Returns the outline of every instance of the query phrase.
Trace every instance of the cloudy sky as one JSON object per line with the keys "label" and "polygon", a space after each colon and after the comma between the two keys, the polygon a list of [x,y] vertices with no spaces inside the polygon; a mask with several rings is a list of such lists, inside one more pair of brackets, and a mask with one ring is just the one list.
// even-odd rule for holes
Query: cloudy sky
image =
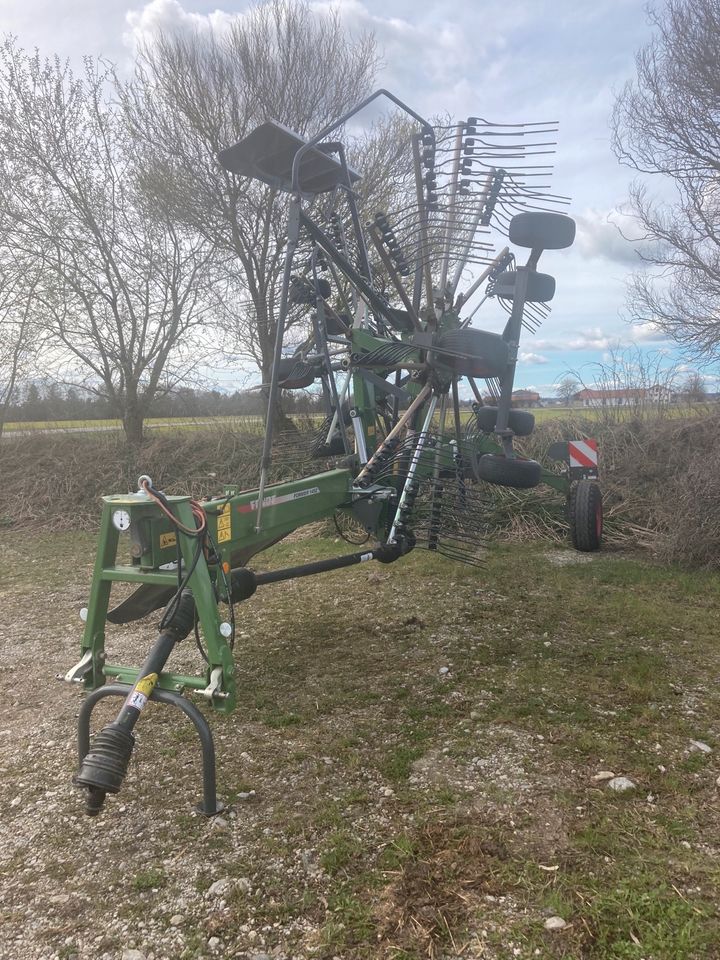
{"label": "cloudy sky", "polygon": [[[535,337],[525,336],[517,385],[536,387],[545,395],[566,371],[581,369],[590,380],[592,362],[601,360],[611,345],[637,343],[643,350],[668,350],[669,363],[673,352],[651,327],[633,328],[625,319],[625,279],[638,260],[632,246],[613,225],[622,222],[630,172],[617,164],[610,149],[609,116],[615,91],[634,74],[633,53],[650,38],[650,30],[641,0],[514,0],[339,0],[312,0],[316,9],[338,8],[349,30],[374,30],[386,64],[379,81],[424,114],[448,113],[460,118],[478,114],[499,122],[559,120],[560,132],[553,186],[557,192],[573,197],[571,212],[578,224],[578,236],[573,250],[545,254],[540,268],[555,275],[558,286],[552,314]],[[248,7],[246,0],[154,0],[146,4],[125,0],[0,0],[2,30],[15,34],[22,45],[77,60],[84,54],[104,55],[129,70],[136,39],[161,27],[218,27]],[[501,316],[490,311],[480,325],[497,328]]]}

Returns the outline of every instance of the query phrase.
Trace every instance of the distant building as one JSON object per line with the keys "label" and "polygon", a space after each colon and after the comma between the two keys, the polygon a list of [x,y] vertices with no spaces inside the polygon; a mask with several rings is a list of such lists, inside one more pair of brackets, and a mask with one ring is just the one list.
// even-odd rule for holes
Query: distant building
{"label": "distant building", "polygon": [[521,389],[512,392],[512,405],[515,407],[529,408],[541,406],[541,399],[540,394],[531,390]]}
{"label": "distant building", "polygon": [[669,402],[673,397],[672,392],[666,387],[655,385],[648,388],[600,389],[584,389],[574,394],[572,398],[572,405],[583,407],[617,407],[638,405],[644,403],[652,403]]}

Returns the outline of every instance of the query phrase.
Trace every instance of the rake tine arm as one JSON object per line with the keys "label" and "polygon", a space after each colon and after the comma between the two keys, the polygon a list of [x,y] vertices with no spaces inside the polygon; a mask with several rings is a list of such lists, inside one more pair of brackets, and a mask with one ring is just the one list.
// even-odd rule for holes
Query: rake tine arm
{"label": "rake tine arm", "polygon": [[420,152],[420,136],[416,135],[412,139],[414,174],[415,178],[417,207],[419,218],[419,252],[416,267],[413,301],[416,311],[420,311],[421,289],[424,281],[427,306],[434,316],[434,305],[432,279],[428,258],[427,210],[423,188],[422,170]]}
{"label": "rake tine arm", "polygon": [[493,260],[473,283],[469,289],[465,293],[461,294],[459,299],[458,308],[468,301],[482,284],[486,281],[493,271],[509,253],[509,247],[505,246]]}
{"label": "rake tine arm", "polygon": [[377,228],[373,225],[369,225],[368,231],[375,247],[389,275],[391,280],[407,311],[411,319],[416,330],[421,331],[422,327],[413,304],[410,300],[397,272],[396,268],[387,252],[383,246]]}

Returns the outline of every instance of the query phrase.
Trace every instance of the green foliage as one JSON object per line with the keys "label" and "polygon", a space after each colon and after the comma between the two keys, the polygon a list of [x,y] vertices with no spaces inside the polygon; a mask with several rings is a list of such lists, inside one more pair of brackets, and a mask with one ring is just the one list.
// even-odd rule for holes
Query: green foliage
{"label": "green foliage", "polygon": [[166,874],[160,869],[152,868],[139,871],[132,880],[132,885],[135,890],[139,892],[145,892],[150,890],[163,888],[167,882]]}

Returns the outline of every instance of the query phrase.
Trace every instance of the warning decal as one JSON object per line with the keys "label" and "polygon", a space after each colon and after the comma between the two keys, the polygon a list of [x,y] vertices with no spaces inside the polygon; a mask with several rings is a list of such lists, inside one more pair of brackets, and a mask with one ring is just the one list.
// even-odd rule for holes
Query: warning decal
{"label": "warning decal", "polygon": [[[271,495],[263,499],[263,508],[290,502],[320,493],[320,487],[307,488],[290,494],[275,496]],[[258,500],[254,500],[249,503],[238,506],[239,513],[250,513],[258,510]]]}
{"label": "warning decal", "polygon": [[231,508],[229,503],[226,503],[218,517],[217,538],[219,543],[231,540]]}
{"label": "warning decal", "polygon": [[151,673],[138,680],[133,689],[128,696],[126,701],[127,705],[134,708],[139,711],[143,710],[158,680],[158,673]]}
{"label": "warning decal", "polygon": [[583,440],[568,441],[568,451],[570,467],[593,468],[597,469],[598,461],[598,454],[597,441],[590,438]]}

